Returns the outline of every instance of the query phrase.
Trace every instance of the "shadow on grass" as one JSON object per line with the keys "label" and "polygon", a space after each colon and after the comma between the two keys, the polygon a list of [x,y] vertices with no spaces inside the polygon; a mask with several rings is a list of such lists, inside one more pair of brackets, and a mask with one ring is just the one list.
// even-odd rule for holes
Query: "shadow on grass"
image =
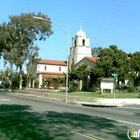
{"label": "shadow on grass", "polygon": [[0,140],[71,140],[75,140],[74,135],[74,133],[69,130],[69,132],[64,126],[64,125],[83,134],[85,132],[92,135],[96,135],[97,137],[101,137],[105,140],[109,139],[109,140],[113,139],[114,140],[125,140],[127,139],[126,132],[128,128],[124,126],[117,126],[116,122],[102,118],[98,117],[95,117],[87,115],[75,113],[71,113],[65,112],[62,113],[51,111],[41,113],[37,112],[32,112],[31,108],[30,106],[22,105],[0,105]]}
{"label": "shadow on grass", "polygon": [[140,117],[140,113],[135,113],[135,116]]}

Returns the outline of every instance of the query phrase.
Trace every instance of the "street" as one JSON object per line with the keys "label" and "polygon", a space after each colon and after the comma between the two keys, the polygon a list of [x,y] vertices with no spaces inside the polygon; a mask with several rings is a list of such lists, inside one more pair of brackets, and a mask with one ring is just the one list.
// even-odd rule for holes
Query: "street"
{"label": "street", "polygon": [[[20,96],[10,95],[10,93],[5,94],[0,94],[0,140],[126,140],[128,139],[127,135],[127,131],[133,129],[137,132],[140,128],[140,105],[131,106],[115,107],[92,107],[78,106],[78,105],[46,100],[35,98]],[[133,140],[136,138],[131,138]]]}

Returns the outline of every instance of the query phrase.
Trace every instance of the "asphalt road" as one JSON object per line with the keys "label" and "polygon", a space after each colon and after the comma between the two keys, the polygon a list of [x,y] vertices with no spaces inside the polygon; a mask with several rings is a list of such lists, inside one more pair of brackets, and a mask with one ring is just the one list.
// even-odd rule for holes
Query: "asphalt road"
{"label": "asphalt road", "polygon": [[[140,128],[140,105],[135,106],[115,107],[109,107],[105,108],[97,107],[89,107],[79,106],[74,104],[70,104],[61,102],[52,101],[35,98],[28,97],[18,96],[7,94],[0,94],[0,140],[128,140],[127,132],[129,128],[131,132],[132,127],[137,132]],[[133,140],[136,138],[132,137],[130,138]]]}

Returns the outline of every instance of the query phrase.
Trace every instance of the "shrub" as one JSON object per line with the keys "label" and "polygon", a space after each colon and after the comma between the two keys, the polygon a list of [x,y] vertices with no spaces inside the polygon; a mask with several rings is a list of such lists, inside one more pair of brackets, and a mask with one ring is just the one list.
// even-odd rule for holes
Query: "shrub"
{"label": "shrub", "polygon": [[130,86],[128,89],[128,92],[132,93],[130,92],[135,92],[135,87],[134,86]]}
{"label": "shrub", "polygon": [[138,90],[136,91],[140,92],[140,86],[139,86],[135,88]]}
{"label": "shrub", "polygon": [[57,78],[60,89],[61,89],[61,84],[63,84],[65,80],[64,78],[59,77]]}
{"label": "shrub", "polygon": [[82,88],[82,91],[91,91],[91,89],[88,85],[84,84]]}
{"label": "shrub", "polygon": [[35,88],[38,88],[39,84],[39,81],[37,80],[35,80],[34,85]]}
{"label": "shrub", "polygon": [[45,89],[45,85],[43,83],[41,86],[41,89]]}
{"label": "shrub", "polygon": [[52,81],[52,77],[47,77],[49,78],[46,78],[43,84],[48,86],[47,87],[49,90],[51,82]]}
{"label": "shrub", "polygon": [[78,84],[72,81],[70,82],[69,91],[72,92],[77,91],[78,88]]}
{"label": "shrub", "polygon": [[92,86],[92,91],[95,92],[97,91],[97,86],[95,85]]}

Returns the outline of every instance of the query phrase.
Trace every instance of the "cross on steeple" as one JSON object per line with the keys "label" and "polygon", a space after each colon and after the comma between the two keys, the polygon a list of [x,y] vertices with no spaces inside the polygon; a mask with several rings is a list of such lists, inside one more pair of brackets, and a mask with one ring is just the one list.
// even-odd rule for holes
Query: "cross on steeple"
{"label": "cross on steeple", "polygon": [[82,23],[80,23],[80,30],[82,30]]}

